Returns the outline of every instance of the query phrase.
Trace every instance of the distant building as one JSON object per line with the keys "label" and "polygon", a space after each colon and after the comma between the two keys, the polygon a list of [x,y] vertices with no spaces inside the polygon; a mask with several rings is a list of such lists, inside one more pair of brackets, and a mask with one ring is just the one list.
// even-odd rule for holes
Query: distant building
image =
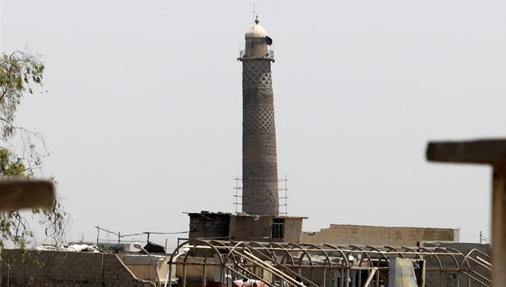
{"label": "distant building", "polygon": [[242,214],[220,213],[214,213],[203,211],[199,213],[189,213],[190,221],[190,229],[189,238],[194,239],[198,238],[205,239],[240,241],[261,241],[288,242],[299,243],[302,230],[302,225],[304,217],[282,216],[265,216]]}
{"label": "distant building", "polygon": [[430,241],[459,242],[459,229],[443,228],[398,227],[374,226],[350,225],[345,225],[331,224],[329,228],[324,228],[317,232],[302,232],[300,241],[303,243],[327,243],[337,245],[361,245],[384,246],[392,246],[396,247],[409,246],[417,246],[419,242]]}

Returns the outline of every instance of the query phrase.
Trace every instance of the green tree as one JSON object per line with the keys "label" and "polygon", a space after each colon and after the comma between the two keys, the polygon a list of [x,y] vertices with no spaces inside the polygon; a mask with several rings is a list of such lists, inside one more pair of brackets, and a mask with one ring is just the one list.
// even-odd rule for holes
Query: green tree
{"label": "green tree", "polygon": [[[41,94],[45,67],[38,57],[31,54],[17,51],[11,54],[0,54],[0,177],[31,177],[36,176],[36,171],[42,167],[42,162],[46,153],[39,152],[40,148],[44,149],[44,141],[40,135],[29,130],[15,125],[15,118],[17,110],[23,97],[32,94]],[[34,235],[28,219],[30,212],[11,211],[13,212],[0,212],[0,245],[9,240],[18,246],[23,247],[32,240]],[[63,236],[66,213],[62,210],[60,201],[56,200],[51,208],[45,209],[32,209],[31,214],[44,228],[45,236],[57,240]]]}

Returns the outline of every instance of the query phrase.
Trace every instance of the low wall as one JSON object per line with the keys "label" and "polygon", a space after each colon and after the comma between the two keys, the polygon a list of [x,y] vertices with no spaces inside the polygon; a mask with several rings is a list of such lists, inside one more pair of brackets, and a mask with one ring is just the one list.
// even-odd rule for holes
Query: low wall
{"label": "low wall", "polygon": [[343,225],[331,224],[329,228],[322,229],[318,232],[301,232],[301,243],[328,243],[338,245],[365,245],[388,246],[398,247],[405,246],[416,246],[419,241],[458,241],[459,229],[443,228],[429,228],[407,227],[359,226],[361,225]]}
{"label": "low wall", "polygon": [[91,287],[114,286],[125,286],[142,287],[155,286],[154,283],[136,278],[121,261],[115,254],[95,253],[75,252],[20,250],[3,250],[2,255],[1,269],[2,275],[2,286],[8,286],[12,287],[23,286],[87,286]]}

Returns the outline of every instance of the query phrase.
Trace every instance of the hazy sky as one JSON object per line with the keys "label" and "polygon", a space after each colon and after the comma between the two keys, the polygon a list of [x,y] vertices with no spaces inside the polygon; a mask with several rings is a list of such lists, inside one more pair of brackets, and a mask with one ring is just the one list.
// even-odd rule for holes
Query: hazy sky
{"label": "hazy sky", "polygon": [[[468,0],[443,1],[439,0],[409,1],[403,0],[321,1],[257,0],[257,8],[262,23],[275,41],[276,62],[273,67],[278,149],[279,174],[289,177],[289,214],[309,216],[304,225],[304,230],[315,231],[332,223],[376,225],[458,227],[463,241],[477,241],[479,232],[489,230],[490,169],[486,167],[428,164],[423,155],[429,139],[455,139],[506,136],[506,32],[506,1]],[[46,87],[49,93],[24,99],[18,119],[19,123],[44,135],[50,154],[45,175],[54,175],[59,182],[58,190],[72,219],[68,232],[68,240],[95,240],[94,224],[126,233],[146,231],[179,231],[189,229],[185,211],[233,211],[233,178],[241,173],[241,64],[235,60],[243,46],[244,33],[252,23],[252,1],[82,0],[3,0],[0,35],[3,50],[27,49],[40,54],[47,65]]]}

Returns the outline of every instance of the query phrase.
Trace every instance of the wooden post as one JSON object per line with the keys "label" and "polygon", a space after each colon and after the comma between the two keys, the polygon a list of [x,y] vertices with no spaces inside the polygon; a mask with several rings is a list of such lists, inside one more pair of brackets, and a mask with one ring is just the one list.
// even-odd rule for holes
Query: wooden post
{"label": "wooden post", "polygon": [[44,180],[13,179],[12,179],[8,179],[4,180],[0,180],[0,211],[10,211],[22,209],[41,208],[48,208],[53,206],[55,198],[54,193],[54,187],[52,182]]}
{"label": "wooden post", "polygon": [[493,286],[506,286],[506,167],[494,167],[493,178],[492,210],[492,278]]}
{"label": "wooden post", "polygon": [[427,150],[427,157],[430,161],[454,163],[485,164],[491,165],[493,169],[492,208],[492,221],[491,225],[492,229],[492,287],[506,287],[506,140],[478,140],[476,141],[450,142],[435,142],[429,143]]}

